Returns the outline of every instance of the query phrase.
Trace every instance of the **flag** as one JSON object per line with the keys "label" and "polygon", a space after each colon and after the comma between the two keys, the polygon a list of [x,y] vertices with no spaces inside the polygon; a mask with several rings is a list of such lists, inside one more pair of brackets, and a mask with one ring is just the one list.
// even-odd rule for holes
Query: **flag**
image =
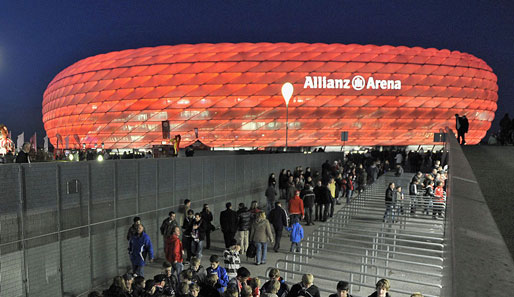
{"label": "flag", "polygon": [[33,136],[30,139],[31,146],[34,150],[35,151],[37,152],[37,138],[36,131]]}
{"label": "flag", "polygon": [[56,135],[57,140],[56,143],[56,148],[59,149],[59,143],[60,145],[62,150],[63,142],[63,140],[61,135],[58,132]]}
{"label": "flag", "polygon": [[19,152],[22,148],[24,141],[24,132],[22,132],[22,133],[18,135],[17,140],[17,150],[15,151]]}
{"label": "flag", "polygon": [[74,137],[76,144],[77,142],[78,148],[80,148],[80,139],[78,135],[76,134],[74,134]]}
{"label": "flag", "polygon": [[44,139],[44,151],[47,152],[48,152],[49,145],[48,142],[49,138],[48,140],[48,136],[45,136]]}
{"label": "flag", "polygon": [[65,149],[68,149],[69,147],[69,136],[66,136],[65,139]]}

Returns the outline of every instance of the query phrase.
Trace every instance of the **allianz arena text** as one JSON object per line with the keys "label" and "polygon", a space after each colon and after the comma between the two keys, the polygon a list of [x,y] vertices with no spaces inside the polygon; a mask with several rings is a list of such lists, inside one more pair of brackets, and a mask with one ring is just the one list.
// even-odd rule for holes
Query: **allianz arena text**
{"label": "allianz arena text", "polygon": [[81,60],[63,70],[50,83],[43,96],[43,121],[51,143],[56,145],[57,136],[68,137],[70,147],[93,147],[102,143],[107,148],[147,148],[163,142],[161,123],[168,119],[172,136],[178,134],[182,136],[181,146],[190,144],[196,140],[194,128],[198,128],[199,138],[204,144],[213,147],[280,147],[285,145],[286,105],[281,93],[281,86],[288,81],[294,85],[294,91],[288,107],[288,146],[310,146],[341,145],[341,132],[348,131],[347,145],[394,145],[433,144],[433,134],[447,126],[455,128],[455,114],[466,115],[471,124],[466,139],[469,144],[476,144],[484,137],[492,122],[497,108],[497,79],[491,68],[482,60],[469,54],[456,51],[395,46],[289,43],[222,43],[149,47],[102,54]]}

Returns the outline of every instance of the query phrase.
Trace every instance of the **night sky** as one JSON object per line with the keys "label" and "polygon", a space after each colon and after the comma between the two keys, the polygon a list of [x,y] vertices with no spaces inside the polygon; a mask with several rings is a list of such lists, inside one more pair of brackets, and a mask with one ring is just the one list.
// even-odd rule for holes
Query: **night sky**
{"label": "night sky", "polygon": [[36,130],[40,145],[45,134],[42,119],[42,95],[48,84],[61,70],[83,58],[107,52],[141,47],[189,43],[250,42],[291,42],[393,45],[456,50],[472,54],[486,62],[498,77],[499,92],[498,107],[492,129],[497,131],[498,123],[505,112],[514,113],[514,1],[363,1],[279,1],[206,1],[108,0],[74,1],[18,1],[0,0],[0,123],[6,124],[11,131],[14,141],[19,133],[24,132],[26,141]]}

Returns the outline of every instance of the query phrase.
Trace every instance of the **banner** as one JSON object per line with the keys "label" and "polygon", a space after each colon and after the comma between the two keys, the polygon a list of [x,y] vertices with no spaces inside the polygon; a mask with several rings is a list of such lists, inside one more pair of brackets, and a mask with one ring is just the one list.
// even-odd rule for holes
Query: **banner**
{"label": "banner", "polygon": [[49,139],[48,136],[45,136],[44,139],[44,151],[47,152],[48,152],[49,145],[48,142]]}
{"label": "banner", "polygon": [[17,140],[17,147],[16,151],[19,152],[22,148],[24,141],[24,132],[22,132],[22,133],[18,135]]}
{"label": "banner", "polygon": [[36,131],[33,136],[30,138],[30,142],[31,146],[34,150],[35,151],[37,152],[37,138]]}

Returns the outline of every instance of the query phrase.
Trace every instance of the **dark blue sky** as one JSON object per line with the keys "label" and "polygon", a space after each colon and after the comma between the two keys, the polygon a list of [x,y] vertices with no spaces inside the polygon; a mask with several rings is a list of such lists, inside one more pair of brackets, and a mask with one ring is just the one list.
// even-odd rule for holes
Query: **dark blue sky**
{"label": "dark blue sky", "polygon": [[36,130],[40,141],[45,134],[41,114],[42,94],[53,77],[66,67],[83,58],[112,51],[149,46],[212,42],[311,42],[417,46],[456,50],[472,54],[486,61],[498,76],[499,94],[498,109],[492,129],[497,129],[499,120],[506,111],[514,115],[514,1],[393,1],[315,1],[282,1],[278,0],[262,1],[134,1],[97,0],[85,1],[6,1],[0,1],[0,123],[7,124],[14,137],[24,131],[26,139]]}

